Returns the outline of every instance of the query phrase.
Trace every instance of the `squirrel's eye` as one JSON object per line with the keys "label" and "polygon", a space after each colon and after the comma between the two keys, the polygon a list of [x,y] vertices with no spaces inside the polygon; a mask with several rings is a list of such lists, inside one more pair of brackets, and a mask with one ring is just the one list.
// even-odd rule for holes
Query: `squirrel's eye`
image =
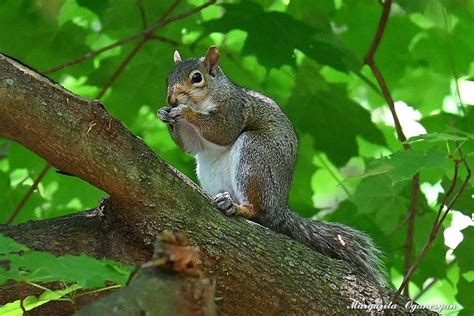
{"label": "squirrel's eye", "polygon": [[200,72],[197,72],[193,74],[191,79],[192,83],[200,83],[202,80],[202,76]]}

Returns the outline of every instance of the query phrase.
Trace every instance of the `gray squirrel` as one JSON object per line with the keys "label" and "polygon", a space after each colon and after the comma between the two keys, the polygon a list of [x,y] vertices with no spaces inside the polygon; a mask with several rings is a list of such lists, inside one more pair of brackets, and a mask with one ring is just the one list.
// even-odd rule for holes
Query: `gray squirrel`
{"label": "gray squirrel", "polygon": [[216,207],[227,215],[240,215],[278,232],[282,233],[330,257],[347,261],[357,270],[367,274],[380,285],[386,285],[381,259],[381,253],[366,234],[341,224],[317,221],[301,218],[288,207],[288,198],[297,150],[297,138],[291,122],[272,99],[257,92],[237,86],[226,77],[219,65],[220,54],[216,46],[210,46],[205,57],[182,60],[180,54],[175,50],[174,57],[175,66],[167,80],[167,101],[170,106],[163,107],[158,112],[159,119],[166,123],[173,140],[186,152],[194,156],[197,164],[197,176],[203,189],[213,196]]}

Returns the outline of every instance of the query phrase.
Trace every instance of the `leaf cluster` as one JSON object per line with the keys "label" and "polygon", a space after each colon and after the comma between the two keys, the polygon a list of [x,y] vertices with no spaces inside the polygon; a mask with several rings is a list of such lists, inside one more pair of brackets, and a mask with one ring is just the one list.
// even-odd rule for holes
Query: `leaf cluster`
{"label": "leaf cluster", "polygon": [[[0,286],[9,281],[20,281],[40,288],[45,291],[38,297],[31,295],[22,300],[18,300],[7,304],[0,308],[0,314],[22,315],[22,306],[27,311],[53,300],[59,300],[71,295],[77,290],[86,289],[103,288],[112,284],[119,286],[124,286],[129,278],[132,268],[111,260],[103,259],[96,259],[83,254],[79,256],[66,255],[57,257],[47,252],[34,251],[10,238],[0,235]],[[62,289],[52,290],[39,285],[38,283],[51,283],[60,281],[64,285]]]}

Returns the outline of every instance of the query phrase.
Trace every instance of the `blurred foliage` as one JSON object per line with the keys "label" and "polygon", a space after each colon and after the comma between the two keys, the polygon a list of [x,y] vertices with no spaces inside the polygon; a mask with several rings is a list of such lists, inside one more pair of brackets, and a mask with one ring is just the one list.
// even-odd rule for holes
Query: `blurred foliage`
{"label": "blurred foliage", "polygon": [[16,242],[10,238],[0,235],[0,260],[5,261],[7,258],[9,262],[8,268],[0,267],[2,274],[0,274],[0,285],[4,284],[7,280],[18,280],[28,282],[50,282],[59,280],[67,282],[74,282],[84,288],[93,288],[106,285],[107,281],[122,285],[126,283],[131,272],[131,268],[122,265],[113,261],[104,259],[100,260],[94,259],[85,255],[77,256],[68,255],[56,257],[49,253],[38,251],[33,251],[29,249],[24,245]]}
{"label": "blurred foliage", "polygon": [[[21,281],[44,290],[39,297],[31,295],[23,299],[8,303],[0,307],[0,315],[23,315],[23,311],[27,311],[54,300],[64,300],[68,296],[81,289],[95,289],[94,292],[124,286],[128,281],[132,268],[113,261],[104,259],[98,260],[85,255],[77,256],[68,255],[57,257],[47,252],[33,251],[11,239],[0,234],[0,260],[3,264],[0,268],[0,286],[10,280]],[[56,282],[62,282],[62,289],[51,290],[36,283]]]}
{"label": "blurred foliage", "polygon": [[[274,98],[293,121],[300,139],[299,157],[290,198],[291,206],[302,215],[344,223],[368,232],[387,255],[386,266],[394,286],[399,285],[402,277],[407,213],[411,195],[410,178],[420,171],[422,193],[418,202],[414,239],[414,254],[418,253],[426,240],[443,196],[453,179],[453,159],[459,159],[462,151],[470,166],[474,166],[474,115],[473,111],[474,43],[474,2],[470,0],[456,1],[434,0],[395,0],[382,41],[375,58],[393,95],[402,125],[414,148],[406,153],[397,139],[390,114],[370,69],[361,63],[375,33],[381,10],[379,0],[330,0],[324,1],[278,0],[232,1],[228,0],[211,6],[195,14],[159,29],[156,34],[172,41],[151,40],[141,49],[102,98],[106,108],[167,161],[195,180],[193,159],[180,152],[170,138],[164,125],[155,118],[156,110],[165,104],[165,79],[172,66],[172,53],[177,48],[184,58],[203,55],[210,44],[217,44],[222,52],[222,68],[235,83],[261,92]],[[143,9],[148,26],[157,20],[173,1],[134,0],[106,1],[78,0],[8,0],[0,2],[0,50],[41,71],[60,65],[141,30],[144,23],[139,7]],[[432,278],[439,280],[418,298],[421,303],[452,303],[463,307],[459,315],[474,314],[474,303],[472,299],[474,264],[470,256],[474,236],[471,218],[474,207],[474,180],[471,181],[444,225],[445,234],[440,234],[413,279],[409,289],[415,297]],[[51,170],[17,217],[15,223],[58,216],[96,206],[103,193],[80,179],[62,176]],[[0,139],[0,221],[5,222],[44,165],[44,161],[17,144]],[[49,75],[67,88],[85,97],[94,98],[134,46],[133,41]],[[205,2],[201,0],[182,0],[171,16],[182,13]],[[466,175],[466,170],[461,163],[457,189]]]}

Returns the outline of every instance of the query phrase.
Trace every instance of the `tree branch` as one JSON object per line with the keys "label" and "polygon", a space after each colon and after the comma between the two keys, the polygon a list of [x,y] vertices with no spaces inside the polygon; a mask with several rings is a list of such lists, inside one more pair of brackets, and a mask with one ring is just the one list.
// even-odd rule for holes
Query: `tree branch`
{"label": "tree branch", "polygon": [[401,126],[401,124],[396,111],[394,102],[383,76],[380,71],[375,61],[372,60],[368,65],[371,69],[382,91],[384,97],[391,112],[392,117],[394,121],[395,129],[396,129],[397,137],[402,144],[403,148],[407,150],[411,148],[410,144],[406,143],[407,138],[406,137]]}
{"label": "tree branch", "polygon": [[[375,36],[364,59],[364,63],[368,65],[372,71],[382,91],[384,97],[390,110],[393,119],[398,140],[402,143],[403,148],[407,150],[411,149],[410,144],[406,143],[407,139],[403,131],[395,106],[394,102],[384,78],[375,61],[374,56],[380,44],[385,30],[392,4],[392,0],[386,0],[383,4],[381,17],[380,17]],[[411,264],[413,252],[413,243],[416,212],[420,187],[420,177],[418,172],[412,179],[412,188],[407,220],[408,227],[407,232],[407,238],[405,246],[405,254],[404,263],[405,275],[408,275],[408,272],[411,267]],[[407,287],[405,294],[409,295]]]}
{"label": "tree branch", "polygon": [[[257,225],[251,225],[242,218],[229,218],[221,214],[211,205],[209,197],[198,187],[155,155],[141,140],[133,135],[117,120],[111,117],[97,101],[83,99],[65,90],[60,86],[23,65],[0,54],[0,135],[22,144],[47,160],[52,166],[85,180],[110,194],[113,211],[106,213],[115,219],[114,226],[128,229],[120,239],[138,240],[136,252],[143,251],[143,247],[150,247],[158,234],[165,229],[187,232],[192,245],[198,245],[202,252],[203,270],[207,275],[217,279],[217,295],[223,297],[221,311],[228,314],[275,313],[284,310],[289,314],[320,313],[347,313],[347,308],[353,301],[374,303],[379,297],[377,287],[368,280],[354,275],[352,269],[344,262],[326,257],[284,236]],[[54,234],[54,247],[77,251],[94,244],[93,240],[85,243],[78,238],[74,243],[61,243],[62,238],[74,239],[78,234],[72,234],[64,227],[64,235]],[[7,229],[7,234],[21,239],[26,235],[25,226],[35,224],[30,223]],[[47,247],[47,240],[30,235],[29,240],[39,248]],[[95,229],[91,238],[102,239],[101,229]],[[103,222],[100,216],[96,216],[99,225]],[[34,226],[43,227],[43,221]],[[388,290],[384,296],[391,296]],[[407,301],[403,297],[401,305]]]}
{"label": "tree branch", "polygon": [[385,0],[382,6],[382,13],[378,23],[376,33],[373,39],[368,51],[365,56],[364,63],[370,65],[374,60],[374,56],[377,50],[383,36],[388,19],[389,14],[391,9],[392,0]]}
{"label": "tree branch", "polygon": [[371,69],[382,91],[382,93],[385,99],[393,117],[398,139],[399,139],[405,149],[409,149],[411,145],[405,143],[406,139],[399,120],[398,116],[396,112],[395,105],[386,83],[375,61],[374,56],[377,50],[383,36],[388,19],[388,17],[391,8],[392,0],[386,0],[383,5],[383,9],[378,25],[376,33],[369,48],[367,53],[364,58],[364,63],[368,65]]}

